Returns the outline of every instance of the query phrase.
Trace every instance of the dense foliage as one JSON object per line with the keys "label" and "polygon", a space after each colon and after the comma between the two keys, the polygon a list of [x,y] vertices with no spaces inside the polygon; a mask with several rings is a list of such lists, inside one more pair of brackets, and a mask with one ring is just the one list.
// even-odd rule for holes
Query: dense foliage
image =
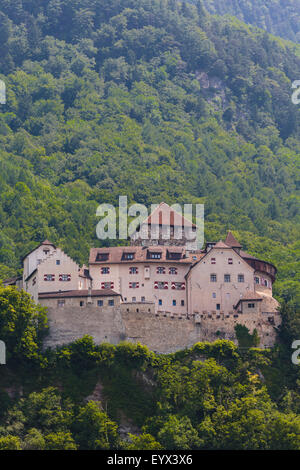
{"label": "dense foliage", "polygon": [[202,0],[202,2],[208,12],[212,14],[217,14],[221,15],[228,14],[235,16],[246,23],[254,25],[264,29],[271,33],[293,41],[300,42],[300,0],[224,0]]}
{"label": "dense foliage", "polygon": [[[6,311],[15,312],[9,330],[16,331],[6,366],[0,365],[0,450],[9,449],[71,450],[76,449],[126,449],[130,450],[147,449],[300,449],[300,420],[299,365],[293,365],[291,358],[292,351],[286,339],[289,332],[288,325],[280,335],[280,344],[272,350],[261,350],[254,347],[257,338],[240,325],[236,329],[239,347],[227,340],[219,340],[214,343],[197,343],[192,348],[169,355],[157,355],[140,344],[127,343],[94,345],[92,337],[87,336],[68,345],[44,351],[33,341],[28,343],[20,328],[27,310],[26,324],[30,325],[36,319],[37,313],[31,303],[29,295],[11,288],[1,290],[1,303],[6,299]],[[0,328],[0,336],[7,334],[4,324]],[[20,350],[26,346],[25,354],[20,356]],[[44,331],[44,320],[39,328]],[[17,308],[25,303],[27,308]]]}

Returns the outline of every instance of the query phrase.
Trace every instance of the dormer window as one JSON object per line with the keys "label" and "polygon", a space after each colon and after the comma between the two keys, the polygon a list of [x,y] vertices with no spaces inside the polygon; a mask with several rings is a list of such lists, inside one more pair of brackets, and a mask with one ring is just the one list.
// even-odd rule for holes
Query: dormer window
{"label": "dormer window", "polygon": [[98,253],[96,257],[96,261],[107,261],[109,257],[109,253]]}
{"label": "dormer window", "polygon": [[182,257],[182,253],[181,249],[180,251],[172,251],[168,250],[167,254],[167,258],[173,260],[180,260]]}
{"label": "dormer window", "polygon": [[135,255],[134,253],[123,253],[123,260],[133,260]]}
{"label": "dormer window", "polygon": [[149,254],[150,259],[161,259],[161,253],[157,253],[153,252]]}

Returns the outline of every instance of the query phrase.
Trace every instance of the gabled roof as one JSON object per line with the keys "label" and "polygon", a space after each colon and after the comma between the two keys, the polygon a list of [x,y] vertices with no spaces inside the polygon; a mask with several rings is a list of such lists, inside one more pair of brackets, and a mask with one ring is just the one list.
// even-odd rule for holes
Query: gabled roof
{"label": "gabled roof", "polygon": [[55,248],[56,250],[56,245],[53,244],[53,243],[46,239],[47,240],[45,240],[29,252],[22,258],[22,261],[28,256],[40,247],[43,246],[51,246]]}
{"label": "gabled roof", "polygon": [[46,239],[46,240],[43,241],[40,246],[45,245],[49,245],[54,247],[55,249],[56,247],[53,243]]}
{"label": "gabled roof", "polygon": [[182,215],[175,211],[166,203],[162,202],[150,215],[142,224],[155,225],[166,225],[182,227],[182,226],[187,227],[191,227],[196,228],[196,225]]}
{"label": "gabled roof", "polygon": [[213,249],[217,248],[230,249],[233,247],[229,246],[226,244],[221,240],[215,244],[212,248]]}
{"label": "gabled roof", "polygon": [[242,245],[238,242],[234,236],[231,231],[228,231],[228,233],[225,241],[226,245],[227,245],[233,248],[242,248]]}

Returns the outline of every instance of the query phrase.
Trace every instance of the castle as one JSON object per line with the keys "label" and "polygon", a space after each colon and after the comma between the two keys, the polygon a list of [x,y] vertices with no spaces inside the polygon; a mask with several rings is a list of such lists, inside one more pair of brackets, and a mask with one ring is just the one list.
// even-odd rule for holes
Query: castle
{"label": "castle", "polygon": [[[95,341],[117,343],[122,340],[138,341],[158,352],[170,352],[189,346],[198,341],[211,341],[221,338],[236,341],[234,326],[240,324],[247,326],[251,332],[256,329],[260,338],[260,346],[265,347],[273,346],[276,340],[276,331],[281,323],[278,302],[272,297],[272,287],[276,277],[276,268],[271,263],[260,260],[244,252],[241,246],[230,231],[225,241],[206,243],[205,249],[199,250],[184,238],[178,239],[173,235],[182,229],[184,222],[192,230],[194,226],[163,202],[143,224],[140,231],[132,236],[130,246],[101,248],[92,248],[90,252],[89,265],[81,267],[59,248],[47,240],[24,257],[23,278],[4,281],[5,286],[15,284],[29,293],[34,300],[47,308],[50,326],[50,334],[46,345],[53,346],[70,342],[86,334],[94,335]],[[140,235],[145,231],[149,233],[152,226],[157,226],[158,237],[145,239]],[[169,227],[164,225],[164,220],[169,220]]]}

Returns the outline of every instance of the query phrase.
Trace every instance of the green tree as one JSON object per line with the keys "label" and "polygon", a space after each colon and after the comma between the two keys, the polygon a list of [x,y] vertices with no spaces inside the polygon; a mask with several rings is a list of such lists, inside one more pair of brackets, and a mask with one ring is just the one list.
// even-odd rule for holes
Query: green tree
{"label": "green tree", "polygon": [[100,403],[91,401],[83,407],[81,407],[78,414],[74,420],[73,425],[75,439],[78,443],[80,449],[87,449],[94,450],[114,448],[118,441],[117,424],[112,421],[102,409]]}
{"label": "green tree", "polygon": [[9,287],[5,288],[0,286],[0,339],[5,342],[6,346],[8,360],[11,358],[23,361],[25,358],[37,360],[42,346],[42,341],[47,330],[47,319],[45,311],[42,307],[38,306],[33,302],[28,294],[23,291],[19,291],[13,287]]}

